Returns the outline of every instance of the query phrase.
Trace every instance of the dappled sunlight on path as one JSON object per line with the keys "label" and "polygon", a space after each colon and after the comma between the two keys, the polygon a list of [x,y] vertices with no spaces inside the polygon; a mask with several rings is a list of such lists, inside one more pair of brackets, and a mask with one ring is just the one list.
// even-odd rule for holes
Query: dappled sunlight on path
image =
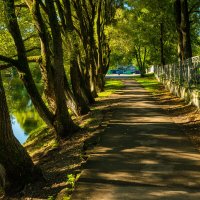
{"label": "dappled sunlight on path", "polygon": [[167,199],[174,200],[183,199],[192,200],[200,199],[200,154],[193,147],[185,136],[181,128],[177,125],[162,111],[161,107],[151,95],[132,80],[125,80],[126,88],[118,94],[119,100],[113,111],[112,116],[109,120],[109,124],[103,133],[100,142],[91,154],[85,166],[74,193],[71,199],[110,200],[122,199],[147,200]]}

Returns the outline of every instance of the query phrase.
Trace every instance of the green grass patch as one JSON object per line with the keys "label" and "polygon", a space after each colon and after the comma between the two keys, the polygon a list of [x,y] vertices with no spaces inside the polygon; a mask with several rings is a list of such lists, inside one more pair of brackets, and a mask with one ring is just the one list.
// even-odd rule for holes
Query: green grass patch
{"label": "green grass patch", "polygon": [[109,96],[114,93],[118,90],[122,89],[122,88],[124,85],[122,81],[120,80],[114,80],[110,79],[112,80],[106,80],[105,89],[105,91],[98,93],[98,95],[101,99],[102,97],[104,98]]}
{"label": "green grass patch", "polygon": [[49,151],[49,150],[54,148],[58,146],[58,141],[57,143],[56,137],[53,131],[46,127],[46,126],[42,126],[37,129],[33,131],[32,131],[27,140],[23,145],[29,153],[32,156],[40,152],[40,153],[42,152]]}
{"label": "green grass patch", "polygon": [[161,93],[161,90],[163,90],[163,85],[157,81],[157,80],[154,75],[155,74],[151,74],[149,75],[148,75],[144,77],[135,77],[134,79],[139,83],[147,90],[152,93],[155,94]]}

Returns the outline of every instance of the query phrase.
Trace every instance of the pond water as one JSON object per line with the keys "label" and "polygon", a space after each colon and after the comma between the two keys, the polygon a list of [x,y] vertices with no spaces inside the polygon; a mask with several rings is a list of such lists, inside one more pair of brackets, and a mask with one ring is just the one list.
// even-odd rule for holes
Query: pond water
{"label": "pond water", "polygon": [[11,120],[13,132],[15,136],[22,145],[27,139],[31,132],[44,125],[43,121],[41,119],[38,114],[35,110],[33,106],[34,105],[27,104],[27,108],[22,111],[16,112],[16,111],[11,114]]}
{"label": "pond water", "polygon": [[25,141],[26,141],[28,137],[28,132],[27,134],[17,121],[15,117],[11,117],[13,118],[11,119],[13,132],[15,136],[22,145]]}
{"label": "pond water", "polygon": [[[9,72],[7,71],[2,74],[3,82],[6,95],[7,102],[10,113],[12,126],[14,135],[19,141],[22,144],[26,141],[29,135],[33,131],[34,131],[41,126],[45,124],[39,116],[32,103],[28,94],[21,81],[18,77],[16,70],[13,67]],[[39,68],[36,66],[30,66],[33,74],[36,85],[41,93],[42,96],[42,93],[43,89],[41,83],[41,77],[39,72]]]}

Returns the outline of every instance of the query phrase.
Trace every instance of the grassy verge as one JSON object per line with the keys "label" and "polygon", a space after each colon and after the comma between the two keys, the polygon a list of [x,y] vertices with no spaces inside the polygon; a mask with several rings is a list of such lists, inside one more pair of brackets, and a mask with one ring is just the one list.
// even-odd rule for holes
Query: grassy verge
{"label": "grassy verge", "polygon": [[154,94],[154,95],[159,94],[161,94],[163,89],[163,85],[157,81],[157,80],[154,76],[154,74],[149,74],[151,75],[148,75],[144,77],[135,77],[134,79],[139,83],[148,91]]}
{"label": "grassy verge", "polygon": [[118,80],[114,80],[110,79],[111,80],[106,80],[105,89],[105,91],[98,93],[99,98],[103,98],[108,97],[112,94],[116,92],[114,91],[121,89],[124,85],[122,81]]}

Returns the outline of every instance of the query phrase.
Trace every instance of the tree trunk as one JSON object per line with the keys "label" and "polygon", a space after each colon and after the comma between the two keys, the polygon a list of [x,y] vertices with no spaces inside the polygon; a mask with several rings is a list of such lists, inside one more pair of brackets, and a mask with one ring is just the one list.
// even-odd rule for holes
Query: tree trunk
{"label": "tree trunk", "polygon": [[54,77],[52,64],[51,61],[52,54],[49,45],[49,38],[51,38],[49,33],[48,32],[46,25],[42,17],[39,6],[39,2],[35,0],[29,2],[29,0],[26,0],[28,6],[31,12],[33,18],[34,24],[40,37],[41,49],[42,62],[40,64],[41,71],[43,83],[44,83],[44,92],[51,112],[55,114],[56,108],[55,95],[53,81]]}
{"label": "tree trunk", "polygon": [[[95,101],[94,97],[93,97],[91,92],[89,88],[88,86],[87,88],[87,83],[86,79],[88,78],[87,75],[88,75],[87,73],[87,65],[86,67],[82,61],[81,60],[81,56],[79,52],[78,59],[79,67],[80,79],[81,87],[84,94],[84,96],[86,96],[87,101],[89,104],[93,104]],[[86,70],[84,70],[84,66],[85,68]]]}
{"label": "tree trunk", "polygon": [[136,49],[135,47],[135,54],[136,58],[139,68],[139,69],[141,73],[141,77],[144,77],[146,73],[145,68],[146,53],[146,48],[143,50],[145,50],[144,53],[144,57],[142,62],[141,51],[141,47],[140,46]]}
{"label": "tree trunk", "polygon": [[192,52],[190,36],[190,26],[188,9],[188,5],[187,0],[176,0],[174,4],[175,15],[176,23],[176,27],[178,34],[178,55],[180,59],[182,61],[188,58],[192,57]]}
{"label": "tree trunk", "polygon": [[65,90],[65,94],[67,98],[67,105],[70,110],[75,114],[73,115],[80,116],[81,114],[81,109],[78,105],[78,103],[75,98],[74,95],[71,90],[68,82],[67,77],[64,77],[64,84]]}
{"label": "tree trunk", "polygon": [[[93,56],[90,53],[90,37],[88,33],[90,32],[89,30],[91,26],[90,24],[89,26],[89,21],[91,21],[88,17],[86,21],[85,16],[82,5],[80,1],[79,0],[75,0],[73,6],[74,4],[74,8],[76,11],[77,16],[79,20],[80,30],[82,36],[81,38],[83,45],[85,53],[85,71],[84,78],[86,89],[86,94],[88,99],[91,104],[95,102],[94,96],[96,96],[98,95],[93,93],[91,88],[92,88],[91,84],[92,80],[91,73],[91,60]],[[94,6],[92,9],[92,15],[94,15]],[[88,12],[88,9],[85,11]],[[88,14],[87,17],[89,16]],[[92,21],[94,20],[93,18]],[[93,17],[94,19],[94,16]]]}
{"label": "tree trunk", "polygon": [[181,0],[181,27],[183,38],[183,47],[184,51],[183,56],[184,54],[184,59],[191,58],[192,56],[192,51],[190,35],[190,23],[189,19],[188,4],[187,0]]}
{"label": "tree trunk", "polygon": [[2,82],[1,75],[0,76],[0,162],[4,167],[6,171],[6,179],[9,183],[8,188],[6,188],[8,192],[17,192],[17,191],[22,189],[26,184],[37,179],[42,178],[42,174],[40,170],[35,167],[30,157],[23,147],[17,140],[14,136],[12,131],[10,118],[7,105],[5,94]]}
{"label": "tree trunk", "polygon": [[102,41],[103,43],[102,38],[102,33],[101,29],[102,29],[101,17],[102,5],[102,1],[99,1],[98,3],[97,16],[97,20],[96,24],[98,44],[98,61],[97,72],[98,70],[97,77],[97,86],[99,91],[102,92],[104,87],[103,82],[103,56]]}
{"label": "tree trunk", "polygon": [[176,27],[178,35],[178,56],[180,60],[183,60],[183,47],[182,40],[183,42],[183,37],[181,29],[181,7],[180,0],[176,0],[174,3],[174,10],[176,23]]}
{"label": "tree trunk", "polygon": [[98,57],[96,50],[97,48],[95,44],[94,33],[92,34],[91,32],[90,37],[91,38],[90,45],[90,54],[89,52],[90,58],[90,66],[89,70],[90,78],[90,89],[94,98],[97,97],[98,97],[97,90],[97,77]]}
{"label": "tree trunk", "polygon": [[73,133],[78,130],[79,127],[76,125],[74,123],[69,115],[68,110],[66,104],[66,98],[64,92],[64,79],[65,75],[63,59],[62,39],[61,36],[60,27],[58,23],[55,7],[53,2],[48,0],[45,1],[48,12],[48,14],[49,22],[51,30],[53,42],[53,62],[54,80],[53,78],[54,86],[54,91],[56,95],[55,99],[57,108],[56,107],[56,111],[54,121],[54,126],[58,135],[58,137],[64,137],[69,136]]}
{"label": "tree trunk", "polygon": [[165,65],[164,50],[164,41],[163,43],[164,37],[164,24],[162,23],[160,23],[160,60],[161,58],[160,62],[161,60],[161,65],[165,66],[163,65]]}
{"label": "tree trunk", "polygon": [[[94,98],[98,96],[97,93],[97,79],[98,61],[98,57],[97,46],[95,40],[95,32],[94,28],[96,13],[96,9],[95,7],[97,3],[95,4],[91,4],[91,16],[89,17],[87,17],[88,23],[88,41],[89,49],[88,47],[89,53],[89,74],[89,83],[91,92]],[[88,11],[85,7],[85,12],[88,13]],[[86,15],[89,16],[89,14]]]}
{"label": "tree trunk", "polygon": [[72,86],[73,93],[77,103],[78,107],[78,111],[81,115],[86,114],[90,111],[90,109],[88,105],[88,100],[86,94],[84,93],[83,86],[85,84],[81,82],[82,78],[79,67],[78,59],[79,53],[79,47],[77,35],[75,31],[75,28],[72,20],[71,5],[69,0],[65,0],[64,3],[65,15],[63,14],[62,13],[59,2],[57,1],[58,8],[60,8],[59,10],[60,16],[65,16],[66,19],[66,25],[63,23],[63,28],[66,35],[66,39],[68,39],[70,47],[70,74]]}
{"label": "tree trunk", "polygon": [[20,31],[18,24],[14,6],[14,0],[4,0],[4,4],[5,12],[7,20],[8,29],[15,43],[16,49],[17,47],[18,61],[18,65],[16,65],[20,78],[23,82],[26,89],[31,98],[33,104],[41,117],[48,126],[52,127],[53,120],[53,116],[51,112],[48,109],[42,99],[40,94],[39,93],[35,84],[31,73],[29,67],[26,55],[26,51],[25,48]]}
{"label": "tree trunk", "polygon": [[85,95],[81,87],[81,83],[80,78],[81,80],[81,75],[79,69],[78,63],[73,61],[71,61],[70,73],[72,86],[74,95],[75,95],[75,97],[79,103],[81,110],[80,109],[81,114],[87,114],[89,111],[90,110],[84,98]]}

